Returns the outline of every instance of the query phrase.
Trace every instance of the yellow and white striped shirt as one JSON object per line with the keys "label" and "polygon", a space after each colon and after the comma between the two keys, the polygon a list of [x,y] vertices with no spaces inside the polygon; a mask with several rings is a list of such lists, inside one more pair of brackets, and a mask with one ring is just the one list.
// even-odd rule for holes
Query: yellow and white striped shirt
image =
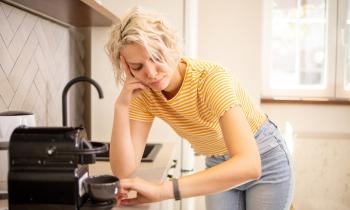
{"label": "yellow and white striped shirt", "polygon": [[176,95],[170,100],[166,99],[160,91],[144,91],[131,102],[129,115],[130,119],[148,122],[152,122],[154,117],[158,117],[166,122],[182,137],[188,140],[196,153],[206,155],[220,155],[228,153],[223,137],[219,122],[220,117],[230,108],[238,105],[241,106],[251,128],[253,133],[259,128],[266,116],[253,105],[247,94],[242,88],[237,80],[229,75],[224,68],[216,64],[206,61],[193,60],[189,58],[185,57],[180,60],[187,64],[186,72],[180,89]]}

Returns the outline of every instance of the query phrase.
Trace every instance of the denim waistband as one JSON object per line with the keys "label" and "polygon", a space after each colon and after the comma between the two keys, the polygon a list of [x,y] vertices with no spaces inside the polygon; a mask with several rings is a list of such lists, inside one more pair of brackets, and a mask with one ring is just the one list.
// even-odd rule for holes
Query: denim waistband
{"label": "denim waistband", "polygon": [[[266,120],[264,122],[257,130],[254,135],[259,151],[260,154],[263,154],[273,148],[284,142],[283,138],[278,129],[278,126],[267,116]],[[217,155],[207,156],[210,157],[220,157],[222,156],[226,159],[230,158],[228,154],[224,154],[226,155]]]}
{"label": "denim waistband", "polygon": [[262,154],[266,152],[284,142],[283,138],[277,126],[268,116],[265,122],[264,122],[256,132],[255,135],[254,134],[259,150],[260,154]]}
{"label": "denim waistband", "polygon": [[269,129],[276,129],[279,127],[267,116],[265,121],[262,124],[256,131],[254,135],[256,139],[256,137],[257,137],[266,130]]}

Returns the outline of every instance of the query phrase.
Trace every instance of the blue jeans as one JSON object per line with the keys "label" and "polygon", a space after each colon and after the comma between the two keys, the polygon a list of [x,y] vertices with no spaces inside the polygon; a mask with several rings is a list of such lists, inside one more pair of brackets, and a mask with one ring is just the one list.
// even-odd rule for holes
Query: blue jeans
{"label": "blue jeans", "polygon": [[[277,127],[270,119],[267,119],[261,127],[256,132],[255,137],[260,153],[262,168],[262,176],[257,180],[251,181],[224,192],[219,193],[206,196],[206,202],[207,210],[285,210],[289,209],[292,197],[293,185],[293,179],[291,162],[289,153],[287,149],[286,144]],[[229,159],[229,155],[223,155],[221,156],[211,156],[206,158],[206,166],[209,168]]]}

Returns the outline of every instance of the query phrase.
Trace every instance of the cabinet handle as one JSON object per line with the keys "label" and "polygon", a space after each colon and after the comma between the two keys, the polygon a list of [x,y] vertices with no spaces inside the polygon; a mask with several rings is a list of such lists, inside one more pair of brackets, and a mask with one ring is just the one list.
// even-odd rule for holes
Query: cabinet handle
{"label": "cabinet handle", "polygon": [[173,178],[174,172],[176,168],[177,164],[177,160],[173,160],[173,164],[171,165],[167,175],[168,178],[171,179]]}
{"label": "cabinet handle", "polygon": [[170,168],[176,168],[177,164],[177,160],[173,160],[173,166],[172,164]]}

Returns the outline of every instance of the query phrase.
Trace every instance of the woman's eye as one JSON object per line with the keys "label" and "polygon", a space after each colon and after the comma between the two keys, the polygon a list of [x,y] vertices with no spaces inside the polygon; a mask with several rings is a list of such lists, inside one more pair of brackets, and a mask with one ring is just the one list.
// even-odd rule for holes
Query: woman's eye
{"label": "woman's eye", "polygon": [[139,65],[135,66],[131,66],[132,69],[136,71],[139,70],[141,70],[143,66],[142,65]]}

